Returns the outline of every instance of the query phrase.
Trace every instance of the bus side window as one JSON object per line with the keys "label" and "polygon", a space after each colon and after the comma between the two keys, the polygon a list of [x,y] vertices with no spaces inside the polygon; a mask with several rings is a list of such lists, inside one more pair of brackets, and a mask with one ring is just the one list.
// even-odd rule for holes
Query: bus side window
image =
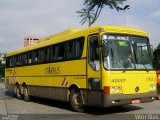
{"label": "bus side window", "polygon": [[84,37],[80,37],[82,38],[78,38],[76,42],[76,50],[75,48],[76,53],[75,53],[77,58],[80,58],[82,55],[84,44]]}
{"label": "bus side window", "polygon": [[51,60],[51,47],[50,46],[46,48],[46,62],[50,62]]}
{"label": "bus side window", "polygon": [[14,56],[10,58],[10,65],[11,67],[15,67],[16,65],[16,57]]}
{"label": "bus side window", "polygon": [[28,64],[31,64],[32,62],[31,56],[31,52],[28,52]]}
{"label": "bus side window", "polygon": [[57,60],[59,61],[63,61],[65,58],[65,44],[63,43],[58,45],[58,49]]}
{"label": "bus side window", "polygon": [[22,53],[22,65],[24,65],[28,64],[27,58],[28,60],[27,55],[25,52],[23,55]]}
{"label": "bus side window", "polygon": [[51,49],[51,60],[52,62],[56,61],[56,56],[57,58],[56,52],[57,54],[56,50],[57,50],[55,46],[52,46]]}
{"label": "bus side window", "polygon": [[38,54],[38,63],[42,63],[45,62],[45,50],[46,49],[43,48],[39,49]]}
{"label": "bus side window", "polygon": [[35,57],[34,60],[36,64],[38,61],[38,51],[36,49],[35,53]]}
{"label": "bus side window", "polygon": [[75,58],[75,48],[74,50],[75,46],[75,42],[73,41],[69,41],[67,44],[67,59],[70,59],[68,60],[73,59]]}
{"label": "bus side window", "polygon": [[81,45],[80,41],[76,41],[76,42],[75,46],[76,44],[75,48],[76,46],[75,53],[76,51],[75,56],[78,57],[76,58],[81,57],[83,49],[81,46]]}
{"label": "bus side window", "polygon": [[16,55],[16,65],[17,67],[19,63],[18,59],[18,55]]}
{"label": "bus side window", "polygon": [[14,56],[16,57],[16,62],[15,66],[18,66],[18,56]]}
{"label": "bus side window", "polygon": [[17,58],[17,66],[21,66],[22,64],[22,55],[18,55]]}
{"label": "bus side window", "polygon": [[10,67],[9,60],[11,58],[6,58],[6,68],[9,68]]}
{"label": "bus side window", "polygon": [[13,65],[13,57],[10,57],[9,60],[9,67],[12,67]]}
{"label": "bus side window", "polygon": [[37,60],[38,54],[36,50],[34,51],[32,51],[31,54],[31,61],[33,64],[37,63]]}
{"label": "bus side window", "polygon": [[99,57],[99,53],[98,40],[98,36],[92,36],[94,37],[90,37],[89,44],[89,63],[92,68],[92,69],[98,71],[96,70],[100,70],[100,64]]}
{"label": "bus side window", "polygon": [[80,37],[82,38],[77,38],[71,41],[67,42],[67,59],[80,59],[81,55],[82,56],[84,41],[84,37]]}

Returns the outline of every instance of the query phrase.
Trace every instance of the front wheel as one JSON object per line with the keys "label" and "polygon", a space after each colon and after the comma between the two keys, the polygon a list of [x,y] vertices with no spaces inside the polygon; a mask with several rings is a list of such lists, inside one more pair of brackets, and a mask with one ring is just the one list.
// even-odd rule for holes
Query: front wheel
{"label": "front wheel", "polygon": [[80,91],[76,89],[72,89],[70,95],[70,101],[71,107],[72,107],[74,111],[79,112],[83,112],[84,110],[84,106],[82,101],[82,97]]}

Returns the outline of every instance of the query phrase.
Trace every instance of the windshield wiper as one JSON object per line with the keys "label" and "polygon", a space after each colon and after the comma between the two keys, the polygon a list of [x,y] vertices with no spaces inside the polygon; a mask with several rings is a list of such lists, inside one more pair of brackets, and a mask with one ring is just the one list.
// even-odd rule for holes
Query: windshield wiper
{"label": "windshield wiper", "polygon": [[149,71],[145,65],[143,64],[142,64],[147,72],[149,72]]}

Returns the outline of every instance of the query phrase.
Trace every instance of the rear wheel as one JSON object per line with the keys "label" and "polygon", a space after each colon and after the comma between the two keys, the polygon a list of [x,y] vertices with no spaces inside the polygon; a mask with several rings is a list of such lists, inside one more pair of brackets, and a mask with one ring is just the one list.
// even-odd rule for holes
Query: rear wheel
{"label": "rear wheel", "polygon": [[84,110],[84,106],[82,101],[82,97],[80,91],[76,89],[72,89],[70,95],[70,101],[71,107],[72,107],[74,111],[79,112],[83,112]]}
{"label": "rear wheel", "polygon": [[21,89],[20,91],[20,86],[18,85],[16,85],[16,87],[15,91],[17,99],[21,100],[22,98]]}
{"label": "rear wheel", "polygon": [[25,101],[28,102],[30,101],[30,97],[28,88],[26,87],[28,86],[24,86],[23,91],[23,96]]}

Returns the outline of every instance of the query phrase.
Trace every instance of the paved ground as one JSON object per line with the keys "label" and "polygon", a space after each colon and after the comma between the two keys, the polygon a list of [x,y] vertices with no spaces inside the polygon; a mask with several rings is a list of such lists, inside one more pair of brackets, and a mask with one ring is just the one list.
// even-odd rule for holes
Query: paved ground
{"label": "paved ground", "polygon": [[[160,120],[160,101],[156,101],[149,103],[140,104],[132,105],[126,105],[122,107],[115,107],[102,109],[100,108],[90,107],[88,108],[86,113],[79,113],[73,112],[68,103],[64,102],[57,101],[45,99],[33,98],[31,102],[26,102],[22,100],[18,100],[15,98],[15,94],[6,91],[3,84],[0,84],[0,119],[4,120],[8,119],[15,120],[36,120],[34,119],[43,120],[48,120],[52,119],[61,120],[71,120],[69,119],[78,120],[86,120],[84,119],[91,120],[103,120],[107,119],[112,120],[117,120],[121,119],[124,120],[124,119],[128,120],[133,119],[131,120],[141,119],[146,118],[144,119]],[[141,116],[138,115],[143,115]]]}

